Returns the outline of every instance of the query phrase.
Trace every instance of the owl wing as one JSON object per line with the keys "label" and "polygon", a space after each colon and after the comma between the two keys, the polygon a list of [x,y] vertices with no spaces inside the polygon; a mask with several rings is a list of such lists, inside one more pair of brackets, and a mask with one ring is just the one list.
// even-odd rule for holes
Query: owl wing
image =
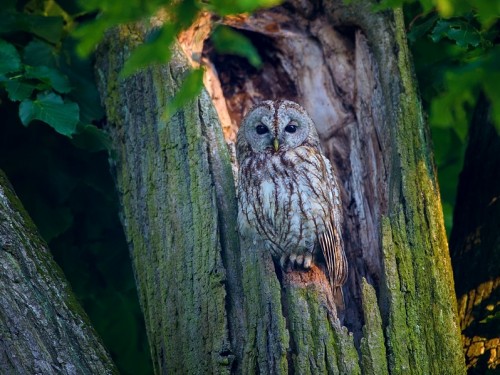
{"label": "owl wing", "polygon": [[328,273],[328,277],[332,288],[337,305],[343,306],[342,286],[346,281],[348,273],[348,266],[343,245],[342,234],[342,210],[340,194],[340,190],[331,166],[328,160],[324,158],[327,170],[328,178],[332,190],[331,194],[332,198],[331,203],[332,207],[330,216],[325,223],[325,231],[319,237],[319,241],[326,263]]}

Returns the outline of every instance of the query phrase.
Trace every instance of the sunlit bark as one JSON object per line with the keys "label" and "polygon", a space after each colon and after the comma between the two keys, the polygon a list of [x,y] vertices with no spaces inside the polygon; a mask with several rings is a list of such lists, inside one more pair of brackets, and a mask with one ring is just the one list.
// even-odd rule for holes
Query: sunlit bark
{"label": "sunlit bark", "polygon": [[[122,218],[129,243],[157,373],[295,373],[372,374],[395,373],[428,374],[464,374],[464,368],[451,268],[432,156],[408,52],[401,10],[371,13],[371,3],[361,1],[347,6],[333,0],[324,4],[295,2],[250,16],[224,20],[226,24],[243,31],[253,40],[265,61],[261,70],[251,69],[243,60],[215,54],[207,40],[202,60],[209,68],[212,102],[205,91],[166,122],[162,119],[163,109],[178,88],[190,64],[177,46],[170,64],[157,66],[123,80],[117,75],[129,51],[144,39],[147,27],[120,28],[109,34],[99,51],[97,65],[101,95],[108,115],[108,129],[113,139],[115,175],[122,202]],[[234,131],[244,111],[256,101],[266,98],[285,98],[299,101],[315,119],[324,149],[339,172],[343,188],[346,249],[350,265],[349,279],[344,288],[346,310],[336,311],[321,263],[309,272],[281,272],[259,243],[247,238],[238,239],[236,229],[236,200],[230,155],[213,102],[224,120],[226,140],[234,139]],[[190,37],[181,38],[184,51],[198,50],[189,47]]]}

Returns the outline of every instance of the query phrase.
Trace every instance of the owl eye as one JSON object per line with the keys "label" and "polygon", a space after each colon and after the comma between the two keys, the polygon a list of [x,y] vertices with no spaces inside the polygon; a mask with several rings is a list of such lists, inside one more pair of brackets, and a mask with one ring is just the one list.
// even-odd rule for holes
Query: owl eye
{"label": "owl eye", "polygon": [[267,126],[261,124],[256,127],[256,133],[260,135],[265,134],[269,132],[269,130]]}
{"label": "owl eye", "polygon": [[295,122],[291,122],[285,127],[285,131],[289,133],[295,133],[297,129],[297,124]]}

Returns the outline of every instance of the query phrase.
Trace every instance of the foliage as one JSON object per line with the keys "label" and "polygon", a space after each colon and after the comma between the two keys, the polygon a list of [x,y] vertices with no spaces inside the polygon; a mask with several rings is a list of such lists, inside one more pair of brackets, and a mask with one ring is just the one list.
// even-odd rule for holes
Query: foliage
{"label": "foliage", "polygon": [[218,53],[229,53],[247,58],[251,65],[258,68],[263,64],[257,50],[250,41],[249,39],[226,26],[218,26],[214,31],[211,38],[213,42],[214,46]]}
{"label": "foliage", "polygon": [[[62,6],[52,0],[32,0],[25,4],[10,0],[6,3],[0,26],[0,64],[0,86],[5,89],[10,100],[20,102],[19,113],[22,123],[26,126],[34,120],[45,122],[58,132],[69,137],[84,133],[88,141],[93,139],[94,147],[105,149],[109,144],[105,134],[89,125],[103,116],[93,81],[92,71],[88,57],[108,29],[119,24],[139,21],[148,17],[164,14],[165,21],[159,29],[154,32],[146,42],[135,49],[126,63],[122,72],[123,78],[154,63],[166,63],[171,55],[171,46],[179,32],[191,26],[200,12],[207,11],[220,16],[253,11],[259,8],[277,5],[282,0],[241,0],[237,1],[217,0],[206,2],[191,0],[178,1],[152,0],[147,1],[137,0],[127,3],[126,7],[116,0],[96,1],[81,1],[79,5],[61,1]],[[216,27],[213,36],[215,45],[219,53],[236,54],[248,58],[252,65],[259,66],[261,62],[257,50],[244,35],[224,27]],[[202,86],[199,72],[193,72],[185,82],[177,97],[173,99],[165,113],[167,117],[175,112],[185,103],[197,95]],[[74,53],[73,42],[69,35],[76,37],[79,56]],[[74,75],[76,65],[86,76]],[[85,22],[77,22],[97,13]],[[79,66],[86,63],[87,67]]]}
{"label": "foliage", "polygon": [[[150,37],[147,41],[136,48],[126,62],[122,72],[123,77],[129,76],[138,70],[153,64],[167,63],[171,56],[171,47],[179,33],[191,26],[201,12],[208,11],[215,16],[223,17],[232,14],[251,12],[259,8],[274,6],[279,4],[283,0],[214,0],[205,2],[193,0],[174,1],[168,0],[151,0],[147,1],[135,0],[128,2],[126,8],[122,7],[120,2],[113,0],[100,1],[94,0],[81,3],[87,12],[99,12],[99,16],[76,29],[74,35],[80,39],[77,49],[82,56],[87,56],[102,38],[105,31],[112,27],[129,22],[134,22],[154,16],[161,17],[164,22]],[[212,36],[216,48],[219,53],[234,54],[248,58],[252,65],[257,66],[261,64],[260,56],[250,40],[243,35],[220,25],[215,30]],[[170,103],[165,112],[166,119],[173,114],[188,101],[194,98],[202,88],[202,73],[199,69],[192,72],[184,82],[177,95]]]}
{"label": "foliage", "polygon": [[500,3],[483,0],[471,2],[462,0],[424,0],[416,1],[388,0],[383,2],[382,6],[398,6],[405,4],[408,28],[408,37],[414,58],[415,67],[425,108],[429,114],[429,122],[431,129],[447,231],[450,233],[459,174],[462,168],[468,136],[468,130],[473,110],[477,102],[480,92],[484,92],[491,104],[493,119],[498,131],[500,131],[500,56],[500,47],[498,40],[500,33],[498,19],[500,15]]}
{"label": "foliage", "polygon": [[90,128],[92,123],[104,117],[93,80],[91,61],[80,59],[73,51],[74,41],[67,37],[74,24],[74,18],[53,1],[39,1],[33,0],[25,4],[9,1],[5,3],[0,23],[0,87],[4,88],[10,100],[19,103],[19,116],[25,127],[36,119],[46,123],[59,133],[77,139],[83,136],[90,147],[95,150],[105,149],[109,143],[106,135],[97,128]]}
{"label": "foliage", "polygon": [[165,110],[164,114],[165,120],[175,113],[186,101],[196,97],[200,92],[203,85],[203,76],[204,72],[203,68],[198,68],[190,71],[187,76],[184,80],[184,82],[176,94],[168,104]]}

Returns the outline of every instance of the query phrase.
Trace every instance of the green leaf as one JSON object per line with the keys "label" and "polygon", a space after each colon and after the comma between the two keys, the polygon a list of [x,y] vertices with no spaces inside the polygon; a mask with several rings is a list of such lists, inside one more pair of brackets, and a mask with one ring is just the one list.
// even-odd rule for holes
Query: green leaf
{"label": "green leaf", "polygon": [[21,82],[18,80],[10,80],[5,82],[4,81],[5,88],[7,92],[9,99],[13,101],[21,101],[30,97],[32,93],[36,87],[32,84]]}
{"label": "green leaf", "polygon": [[407,35],[409,41],[413,43],[414,42],[418,39],[423,37],[434,25],[438,19],[439,18],[437,14],[433,14],[426,20],[413,26]]}
{"label": "green leaf", "polygon": [[479,31],[473,27],[471,23],[463,19],[459,19],[445,20],[441,19],[436,24],[430,36],[435,43],[446,37],[454,41],[461,47],[466,47],[470,46],[477,47],[482,39]]}
{"label": "green leaf", "polygon": [[211,38],[217,51],[220,53],[232,54],[247,58],[252,65],[257,68],[261,66],[262,62],[257,50],[249,39],[240,33],[226,26],[218,26],[214,31]]}
{"label": "green leaf", "polygon": [[28,19],[29,23],[28,24],[29,26],[27,31],[29,31],[38,36],[52,43],[56,44],[61,40],[64,23],[63,18],[58,16],[54,17],[38,16],[30,15]]}
{"label": "green leaf", "polygon": [[28,65],[37,66],[41,65],[49,67],[55,67],[55,53],[53,47],[49,44],[40,40],[33,40],[24,48],[23,55],[23,59],[24,63]]}
{"label": "green leaf", "polygon": [[139,70],[153,64],[162,64],[168,62],[171,56],[171,52],[170,48],[176,36],[175,27],[173,24],[165,24],[151,39],[135,48],[125,63],[121,73],[122,78],[130,76]]}
{"label": "green leaf", "polygon": [[77,104],[72,102],[64,102],[60,96],[53,93],[39,93],[35,101],[28,99],[22,101],[19,107],[19,115],[22,122],[26,127],[32,120],[39,120],[48,124],[61,134],[70,137],[75,133],[76,127],[79,120],[79,108]]}
{"label": "green leaf", "polygon": [[[122,2],[114,0],[81,0],[80,5],[89,12],[99,12],[99,16],[93,20],[79,26],[71,34],[79,40],[77,48],[78,54],[83,57],[88,56],[102,39],[106,30],[118,25],[138,21],[156,13],[160,7],[169,9],[165,1],[155,0],[150,0],[146,1],[140,0],[132,0],[128,1],[125,7]],[[168,11],[168,15],[177,13]],[[184,4],[184,1],[179,2]]]}
{"label": "green leaf", "polygon": [[26,73],[25,74],[25,78],[32,79],[36,79],[44,83],[49,87],[46,88],[52,88],[60,93],[66,93],[70,92],[72,88],[68,79],[68,78],[59,71],[55,69],[44,66],[25,66]]}
{"label": "green leaf", "polygon": [[51,43],[55,44],[59,42],[62,36],[64,21],[63,17],[57,16],[52,17],[35,14],[22,13],[12,10],[6,10],[0,18],[0,34],[11,34],[15,32],[22,31],[30,33],[42,38]]}
{"label": "green leaf", "polygon": [[477,18],[482,25],[484,29],[486,29],[494,25],[494,24],[500,17],[500,7],[498,1],[483,0],[479,1],[475,1],[474,4],[475,11],[477,12]]}
{"label": "green leaf", "polygon": [[462,141],[465,141],[468,131],[468,127],[470,112],[466,110],[466,106],[473,107],[476,99],[469,90],[464,90],[462,95],[458,95],[454,92],[446,91],[431,101],[430,120],[431,126],[439,128],[453,128],[456,133]]}
{"label": "green leaf", "polygon": [[166,122],[173,115],[183,106],[189,101],[193,99],[200,93],[203,86],[203,75],[204,73],[203,68],[199,68],[190,71],[185,79],[182,84],[177,93],[174,97],[168,104],[163,115],[163,118]]}
{"label": "green leaf", "polygon": [[444,96],[436,97],[431,103],[430,118],[430,122],[434,127],[441,128],[448,128],[453,126],[454,120],[452,110],[449,104],[449,98],[443,95]]}
{"label": "green leaf", "polygon": [[171,46],[180,31],[190,26],[198,13],[198,8],[193,0],[185,0],[180,2],[175,6],[167,10],[173,15],[171,21],[163,24],[161,28],[149,34],[143,44],[138,46],[132,53],[125,63],[120,76],[127,77],[141,69],[154,64],[160,64],[167,63],[171,56]]}
{"label": "green leaf", "polygon": [[91,54],[96,46],[102,39],[106,30],[115,24],[108,23],[104,20],[100,18],[96,19],[98,20],[81,25],[73,31],[72,35],[79,40],[79,44],[78,44],[76,49],[78,54],[82,57],[86,57]]}
{"label": "green leaf", "polygon": [[176,22],[178,30],[184,29],[190,27],[198,15],[199,9],[197,1],[191,0],[186,0],[179,2],[180,3],[169,12],[177,16]]}
{"label": "green leaf", "polygon": [[4,41],[0,39],[0,75],[19,71],[21,68],[21,60],[19,55],[15,47],[11,44]]}
{"label": "green leaf", "polygon": [[79,124],[77,128],[77,132],[72,139],[72,143],[78,147],[86,150],[92,152],[96,152],[104,150],[107,150],[111,148],[111,140],[108,134],[94,125],[81,125]]}
{"label": "green leaf", "polygon": [[80,123],[89,124],[104,117],[104,111],[101,105],[100,97],[95,82],[93,59],[82,59],[75,51],[76,40],[67,37],[62,44],[62,48],[67,51],[66,55],[60,58],[58,62],[59,70],[68,77],[73,88],[66,98],[77,103],[80,109]]}

